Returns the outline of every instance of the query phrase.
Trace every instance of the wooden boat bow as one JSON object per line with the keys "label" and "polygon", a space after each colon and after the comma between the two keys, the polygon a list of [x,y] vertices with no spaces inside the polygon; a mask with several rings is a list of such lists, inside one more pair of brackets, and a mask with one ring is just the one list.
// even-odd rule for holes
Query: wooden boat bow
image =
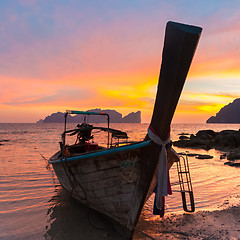
{"label": "wooden boat bow", "polygon": [[199,39],[201,34],[202,28],[190,25],[182,24],[171,21],[167,23],[165,34],[164,46],[162,54],[162,61],[157,92],[155,104],[152,117],[151,124],[150,124],[157,133],[162,140],[167,139],[169,134],[171,122],[181,93],[184,85],[185,80],[193,58]]}

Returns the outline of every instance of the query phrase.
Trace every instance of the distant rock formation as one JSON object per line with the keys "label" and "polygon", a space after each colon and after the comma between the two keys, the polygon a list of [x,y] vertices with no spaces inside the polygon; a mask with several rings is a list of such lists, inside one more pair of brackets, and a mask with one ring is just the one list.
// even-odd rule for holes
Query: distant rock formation
{"label": "distant rock formation", "polygon": [[206,122],[207,123],[240,123],[240,98],[237,99],[236,99],[231,103],[230,103],[222,108],[220,110],[216,115],[215,117],[213,116],[209,118]]}
{"label": "distant rock formation", "polygon": [[135,113],[133,112],[129,114],[124,117],[123,116],[122,122],[125,123],[141,123],[141,112],[139,111]]}
{"label": "distant rock formation", "polygon": [[[101,112],[109,114],[111,123],[141,123],[141,112],[139,111],[135,113],[133,112],[129,114],[122,118],[122,114],[114,110],[106,109],[108,110],[102,110],[97,108],[97,109],[86,110],[88,111],[86,112],[96,112],[101,113]],[[63,123],[65,118],[64,117],[65,113],[59,112],[51,114],[44,119],[40,119],[37,123]],[[106,122],[106,120],[103,116],[93,115],[87,115],[86,118],[87,122],[94,123],[102,123]],[[74,115],[76,116],[69,115],[68,118],[68,122],[71,123],[78,123],[83,122],[85,115]]]}
{"label": "distant rock formation", "polygon": [[[39,123],[63,123],[64,121],[64,116],[65,114],[61,112],[56,112],[58,113],[54,113],[49,116],[48,116],[44,119],[40,119],[40,120],[36,122]],[[69,122],[71,122],[71,117],[70,115]]]}

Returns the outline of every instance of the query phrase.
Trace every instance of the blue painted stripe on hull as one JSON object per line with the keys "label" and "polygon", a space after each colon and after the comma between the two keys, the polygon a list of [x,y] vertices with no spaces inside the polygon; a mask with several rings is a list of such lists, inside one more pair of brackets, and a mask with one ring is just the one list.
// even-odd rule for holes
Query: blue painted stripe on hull
{"label": "blue painted stripe on hull", "polygon": [[151,141],[149,140],[150,141],[146,141],[139,143],[131,145],[119,147],[117,148],[109,149],[102,151],[91,153],[74,157],[65,158],[61,159],[53,160],[54,161],[49,160],[49,163],[52,164],[59,163],[63,161],[67,161],[67,162],[80,160],[90,158],[102,156],[116,153],[129,150],[133,150],[144,147],[149,146]]}

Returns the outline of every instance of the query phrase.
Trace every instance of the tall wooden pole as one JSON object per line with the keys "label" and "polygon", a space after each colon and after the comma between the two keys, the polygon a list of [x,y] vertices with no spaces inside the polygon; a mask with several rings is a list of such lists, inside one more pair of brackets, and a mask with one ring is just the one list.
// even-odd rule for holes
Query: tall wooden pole
{"label": "tall wooden pole", "polygon": [[201,34],[202,28],[194,26],[182,24],[174,22],[168,22],[166,28],[163,52],[162,55],[162,61],[160,73],[157,93],[151,124],[152,128],[155,130],[162,140],[167,139],[169,132],[171,123],[181,92],[183,88],[186,77],[194,55],[198,42]]}

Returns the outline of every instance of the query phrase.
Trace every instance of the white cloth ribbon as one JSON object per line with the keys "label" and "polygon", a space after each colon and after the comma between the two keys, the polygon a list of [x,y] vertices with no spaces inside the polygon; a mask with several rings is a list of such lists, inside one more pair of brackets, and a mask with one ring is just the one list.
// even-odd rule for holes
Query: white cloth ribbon
{"label": "white cloth ribbon", "polygon": [[151,140],[158,145],[161,146],[161,153],[159,154],[158,171],[157,182],[156,187],[157,185],[156,192],[156,207],[159,209],[163,208],[162,207],[162,196],[167,196],[168,194],[168,174],[167,157],[166,144],[170,143],[170,138],[164,141],[162,140],[148,128],[148,135]]}

